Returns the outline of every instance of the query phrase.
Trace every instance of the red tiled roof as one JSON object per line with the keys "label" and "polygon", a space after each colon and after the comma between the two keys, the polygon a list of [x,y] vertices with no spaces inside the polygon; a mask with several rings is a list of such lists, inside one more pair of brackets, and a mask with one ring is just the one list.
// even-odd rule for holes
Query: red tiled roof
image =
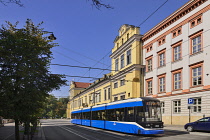
{"label": "red tiled roof", "polygon": [[79,82],[74,82],[75,86],[75,88],[86,88],[92,83],[87,83]]}

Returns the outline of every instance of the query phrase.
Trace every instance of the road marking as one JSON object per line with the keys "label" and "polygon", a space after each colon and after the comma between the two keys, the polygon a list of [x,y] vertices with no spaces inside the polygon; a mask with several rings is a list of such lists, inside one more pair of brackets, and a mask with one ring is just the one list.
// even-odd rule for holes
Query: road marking
{"label": "road marking", "polygon": [[[74,134],[83,138],[87,140],[91,140],[93,139],[89,139],[79,134],[78,135],[78,131],[74,132],[73,133],[72,129],[66,128],[61,126],[57,126],[59,127]],[[100,140],[99,139],[95,139],[95,138],[90,136],[90,137],[96,140]],[[84,133],[83,135],[85,135]],[[76,134],[76,132],[77,132],[77,133]]]}
{"label": "road marking", "polygon": [[[129,139],[125,139],[125,138],[119,137],[112,134],[107,134],[107,133],[115,133],[114,131],[111,131],[111,132],[107,132],[106,134],[105,132],[99,132],[97,131],[99,129],[91,127],[91,129],[87,129],[87,128],[85,128],[85,126],[79,126],[79,127],[82,127],[84,129],[88,131],[94,131],[94,133],[103,134],[103,135],[108,135],[108,136],[114,137],[119,139],[122,139],[122,140],[129,140]],[[92,130],[95,129],[95,130]],[[106,130],[103,130],[106,131]],[[116,133],[117,133],[117,132]],[[117,135],[117,134],[116,135]]]}
{"label": "road marking", "polygon": [[[14,135],[16,134],[14,133],[10,135],[4,139],[2,140],[5,140]],[[21,128],[20,130],[19,128],[19,131],[24,129],[25,128]]]}

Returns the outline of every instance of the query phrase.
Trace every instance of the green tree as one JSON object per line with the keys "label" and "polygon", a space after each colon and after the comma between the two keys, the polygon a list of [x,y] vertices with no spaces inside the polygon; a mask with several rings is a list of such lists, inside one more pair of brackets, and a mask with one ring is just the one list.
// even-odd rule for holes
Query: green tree
{"label": "green tree", "polygon": [[9,22],[5,25],[0,28],[0,88],[0,115],[7,118],[11,118],[15,120],[15,128],[16,140],[19,140],[19,126],[18,128],[19,121],[24,122],[27,128],[30,122],[34,122],[34,121],[40,114],[46,100],[49,95],[48,93],[55,89],[59,89],[61,86],[66,84],[66,80],[63,80],[64,76],[57,74],[52,74],[49,70],[50,63],[53,57],[52,56],[51,48],[58,46],[46,37],[46,32],[40,27],[41,23],[35,26],[33,22],[28,18],[24,27],[20,29],[17,28],[17,23],[13,25]]}
{"label": "green tree", "polygon": [[63,98],[57,99],[55,96],[51,95],[47,98],[47,100],[45,106],[45,108],[43,112],[42,117],[47,118],[54,118],[59,117],[57,118],[66,117],[66,107],[67,109],[68,98]]}

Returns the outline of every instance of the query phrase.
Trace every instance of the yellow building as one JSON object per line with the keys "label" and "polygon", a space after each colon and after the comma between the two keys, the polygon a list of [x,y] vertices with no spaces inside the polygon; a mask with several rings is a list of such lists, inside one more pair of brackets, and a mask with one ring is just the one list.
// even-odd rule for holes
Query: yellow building
{"label": "yellow building", "polygon": [[112,68],[112,71],[101,78],[92,83],[79,83],[84,86],[77,87],[79,82],[71,82],[70,87],[70,100],[68,104],[67,111],[67,118],[70,118],[70,112],[73,110],[105,103],[131,98],[141,97],[144,96],[143,89],[143,75],[144,67],[142,64],[142,46],[141,37],[140,33],[139,28],[132,25],[125,24],[120,27],[119,31],[119,35],[115,38],[114,42],[114,46],[112,50],[112,54],[110,55]]}

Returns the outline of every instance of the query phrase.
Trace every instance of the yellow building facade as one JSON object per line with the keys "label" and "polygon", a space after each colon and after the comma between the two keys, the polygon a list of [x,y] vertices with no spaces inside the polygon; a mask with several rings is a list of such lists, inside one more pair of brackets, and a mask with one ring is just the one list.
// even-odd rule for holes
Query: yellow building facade
{"label": "yellow building facade", "polygon": [[67,118],[70,118],[71,111],[83,108],[97,105],[111,102],[126,99],[140,97],[144,97],[143,88],[143,75],[144,67],[141,62],[143,61],[141,56],[142,52],[142,45],[140,32],[138,27],[131,25],[124,24],[120,27],[119,31],[119,35],[115,38],[114,42],[114,46],[112,50],[112,54],[110,55],[112,68],[111,72],[105,75],[101,78],[97,80],[92,83],[80,83],[72,81],[70,85],[70,98],[67,107]]}

